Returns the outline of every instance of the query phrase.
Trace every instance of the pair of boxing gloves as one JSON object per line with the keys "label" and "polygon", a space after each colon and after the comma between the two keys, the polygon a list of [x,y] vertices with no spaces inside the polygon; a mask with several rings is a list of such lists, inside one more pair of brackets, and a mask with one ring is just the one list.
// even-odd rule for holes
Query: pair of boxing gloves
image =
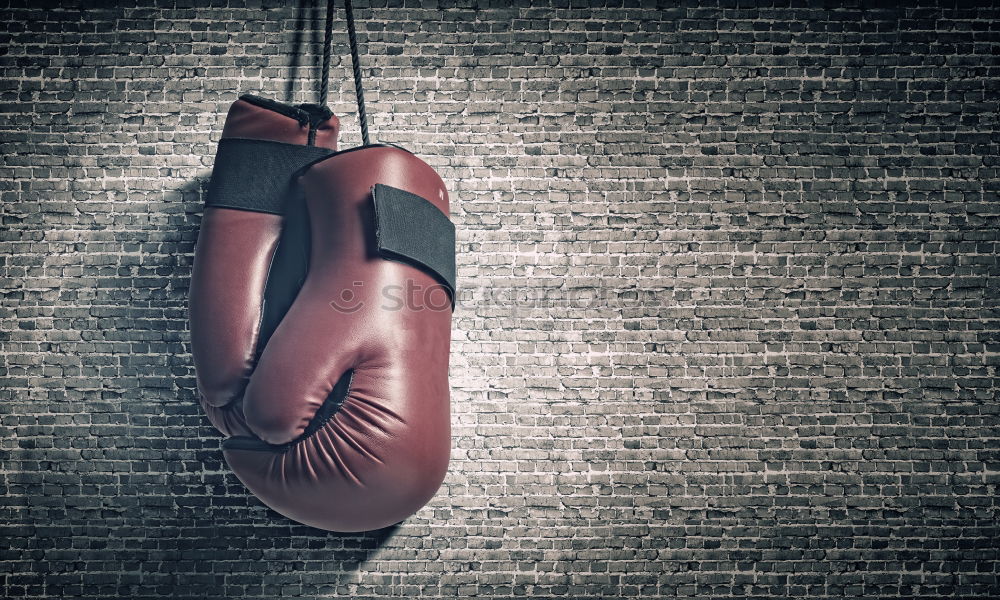
{"label": "pair of boxing gloves", "polygon": [[375,144],[337,152],[339,122],[325,106],[285,104],[245,95],[230,107],[218,149],[196,249],[190,292],[191,341],[200,402],[212,424],[226,437],[221,447],[227,463],[249,490],[268,506],[297,522],[332,531],[365,531],[395,524],[417,511],[436,493],[446,473],[450,450],[450,421],[448,371],[451,315],[455,291],[454,228],[448,218],[448,196],[443,182],[430,166],[401,147]]}

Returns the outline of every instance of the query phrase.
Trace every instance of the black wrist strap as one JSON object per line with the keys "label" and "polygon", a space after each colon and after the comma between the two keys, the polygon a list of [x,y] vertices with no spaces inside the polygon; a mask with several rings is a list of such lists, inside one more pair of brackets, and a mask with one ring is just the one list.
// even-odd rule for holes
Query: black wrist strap
{"label": "black wrist strap", "polygon": [[219,143],[205,207],[213,206],[277,214],[283,214],[290,184],[295,174],[310,163],[334,152],[328,149],[314,146],[307,146],[271,141],[236,138],[224,138]]}
{"label": "black wrist strap", "polygon": [[410,263],[433,275],[447,290],[454,307],[456,287],[455,228],[447,216],[432,203],[415,194],[383,184],[376,184],[372,190],[375,208],[376,241],[379,254],[385,258]]}

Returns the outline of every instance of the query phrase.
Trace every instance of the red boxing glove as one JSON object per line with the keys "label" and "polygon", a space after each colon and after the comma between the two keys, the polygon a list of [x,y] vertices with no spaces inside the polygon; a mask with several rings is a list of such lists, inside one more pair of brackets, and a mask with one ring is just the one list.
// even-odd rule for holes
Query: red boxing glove
{"label": "red boxing glove", "polygon": [[[434,495],[445,475],[450,449],[448,362],[451,311],[454,298],[454,229],[447,217],[448,201],[443,182],[431,167],[402,148],[372,145],[310,159],[301,150],[242,147],[238,157],[217,164],[210,192],[222,188],[208,203],[227,196],[253,197],[258,189],[278,189],[285,185],[244,185],[255,169],[243,169],[237,178],[227,173],[233,164],[266,164],[259,177],[292,169],[291,182],[281,209],[292,212],[276,225],[265,219],[234,219],[229,228],[203,226],[196,257],[196,276],[192,286],[192,339],[203,404],[216,426],[230,437],[223,444],[225,459],[248,488],[271,508],[301,523],[336,531],[362,531],[394,524],[416,511]],[[225,211],[257,216],[262,200],[251,197]]]}
{"label": "red boxing glove", "polygon": [[[294,107],[251,96],[242,96],[229,110],[218,151],[196,249],[190,291],[190,312],[192,348],[201,403],[212,423],[225,435],[247,435],[240,402],[260,348],[280,317],[281,305],[287,309],[308,266],[302,230],[303,210],[294,195],[293,175],[311,161],[335,152],[340,122],[329,110],[313,106]],[[284,229],[288,231],[279,253],[279,240]]]}

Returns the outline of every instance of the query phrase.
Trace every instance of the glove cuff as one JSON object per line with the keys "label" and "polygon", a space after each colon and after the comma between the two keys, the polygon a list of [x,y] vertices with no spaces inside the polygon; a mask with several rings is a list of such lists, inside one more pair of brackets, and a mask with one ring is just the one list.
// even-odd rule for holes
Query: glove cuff
{"label": "glove cuff", "polygon": [[286,202],[291,196],[289,189],[295,175],[305,166],[332,153],[329,149],[325,148],[253,139],[225,138],[220,140],[205,205],[284,215]]}
{"label": "glove cuff", "polygon": [[336,151],[339,122],[328,107],[309,104],[291,105],[252,95],[243,95],[230,108],[218,148],[206,202],[207,207],[220,207],[283,215],[290,195],[288,189],[295,175],[305,166]]}

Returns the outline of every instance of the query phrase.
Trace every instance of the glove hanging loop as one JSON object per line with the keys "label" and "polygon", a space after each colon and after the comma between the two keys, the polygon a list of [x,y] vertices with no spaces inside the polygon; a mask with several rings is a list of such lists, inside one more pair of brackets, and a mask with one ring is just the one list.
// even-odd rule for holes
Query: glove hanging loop
{"label": "glove hanging loop", "polygon": [[361,130],[363,145],[370,145],[365,105],[359,55],[358,51],[352,5],[351,0],[345,0],[345,9],[348,28],[349,40],[352,62],[353,72],[358,110],[358,116]]}
{"label": "glove hanging loop", "polygon": [[[358,111],[358,116],[361,132],[363,145],[370,145],[360,62],[357,44],[355,25],[351,0],[344,0],[353,73]],[[319,102],[320,106],[326,106],[329,86],[329,71],[332,48],[332,32],[334,5],[334,0],[328,0],[327,5],[325,27],[325,39],[323,53],[323,61]]]}
{"label": "glove hanging loop", "polygon": [[320,77],[319,105],[325,107],[327,103],[329,84],[329,73],[331,58],[332,32],[333,24],[334,0],[328,0],[326,11],[324,44],[322,60],[322,69]]}

